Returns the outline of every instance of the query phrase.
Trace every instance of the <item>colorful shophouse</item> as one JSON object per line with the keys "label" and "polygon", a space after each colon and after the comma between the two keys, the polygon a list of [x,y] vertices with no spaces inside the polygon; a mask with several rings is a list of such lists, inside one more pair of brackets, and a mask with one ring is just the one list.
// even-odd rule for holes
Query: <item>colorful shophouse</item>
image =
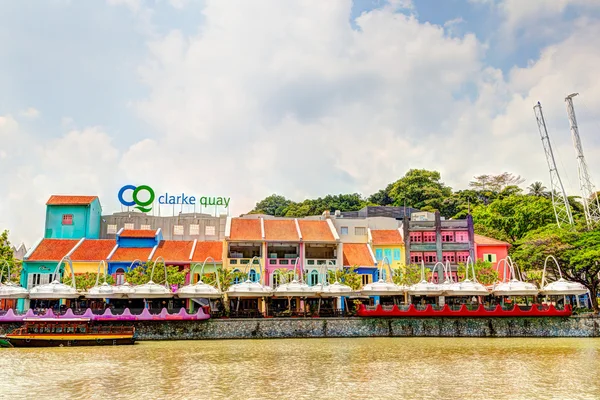
{"label": "colorful shophouse", "polygon": [[[391,229],[371,230],[370,228],[368,234],[369,238],[369,242],[375,254],[375,258],[379,264],[385,259],[389,262],[390,267],[395,270],[405,266],[404,251],[404,240],[401,228],[397,229]],[[387,272],[384,268],[384,279]]]}
{"label": "colorful shophouse", "polygon": [[[492,268],[496,269],[500,260],[504,259],[508,256],[508,252],[511,245],[509,243],[481,235],[476,234],[474,235],[475,249],[477,259],[491,262]],[[500,279],[503,279],[504,273],[504,267],[501,263],[498,273]]]}

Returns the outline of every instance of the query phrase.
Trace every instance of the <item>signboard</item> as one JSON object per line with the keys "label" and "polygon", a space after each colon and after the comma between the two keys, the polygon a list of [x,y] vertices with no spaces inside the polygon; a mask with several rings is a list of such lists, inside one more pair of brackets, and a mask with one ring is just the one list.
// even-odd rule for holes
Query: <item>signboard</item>
{"label": "signboard", "polygon": [[146,185],[135,186],[133,185],[125,185],[118,191],[118,199],[121,204],[127,207],[133,207],[145,213],[151,212],[155,198],[160,205],[190,205],[213,206],[220,206],[229,207],[230,197],[216,197],[202,196],[186,195],[186,193],[174,194],[166,192],[157,197],[154,190],[150,186]]}

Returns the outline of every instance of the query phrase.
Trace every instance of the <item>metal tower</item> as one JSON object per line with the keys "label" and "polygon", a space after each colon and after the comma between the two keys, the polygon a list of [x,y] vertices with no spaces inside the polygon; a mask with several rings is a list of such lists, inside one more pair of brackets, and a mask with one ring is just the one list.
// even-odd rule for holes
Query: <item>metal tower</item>
{"label": "metal tower", "polygon": [[543,115],[540,102],[538,102],[534,109],[538,127],[546,157],[550,174],[551,192],[551,196],[557,223],[559,227],[563,224],[568,225],[573,225],[573,219],[570,207],[566,193],[560,177],[557,168]]}
{"label": "metal tower", "polygon": [[578,93],[573,93],[565,98],[569,120],[572,139],[577,155],[579,182],[586,221],[589,228],[594,223],[600,221],[600,204],[594,186],[592,182],[584,156],[576,119],[572,98],[578,95]]}

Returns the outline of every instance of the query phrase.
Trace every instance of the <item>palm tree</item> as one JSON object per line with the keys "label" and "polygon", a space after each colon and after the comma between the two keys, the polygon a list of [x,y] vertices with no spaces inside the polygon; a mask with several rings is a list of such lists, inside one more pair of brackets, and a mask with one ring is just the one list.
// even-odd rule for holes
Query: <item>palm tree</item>
{"label": "palm tree", "polygon": [[528,186],[528,194],[533,196],[542,197],[548,197],[550,193],[545,190],[548,189],[544,186],[542,182],[538,181],[535,182]]}

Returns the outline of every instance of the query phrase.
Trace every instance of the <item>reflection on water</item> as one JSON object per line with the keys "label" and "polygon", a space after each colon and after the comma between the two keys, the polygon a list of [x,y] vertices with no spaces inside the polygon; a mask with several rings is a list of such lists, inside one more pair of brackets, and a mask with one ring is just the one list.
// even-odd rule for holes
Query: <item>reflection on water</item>
{"label": "reflection on water", "polygon": [[143,398],[148,399],[407,399],[423,398],[444,399],[594,399],[600,398],[600,339],[520,339],[412,338],[376,338],[372,339],[316,339],[142,342],[134,346],[36,349],[0,349],[0,398],[123,399]]}

